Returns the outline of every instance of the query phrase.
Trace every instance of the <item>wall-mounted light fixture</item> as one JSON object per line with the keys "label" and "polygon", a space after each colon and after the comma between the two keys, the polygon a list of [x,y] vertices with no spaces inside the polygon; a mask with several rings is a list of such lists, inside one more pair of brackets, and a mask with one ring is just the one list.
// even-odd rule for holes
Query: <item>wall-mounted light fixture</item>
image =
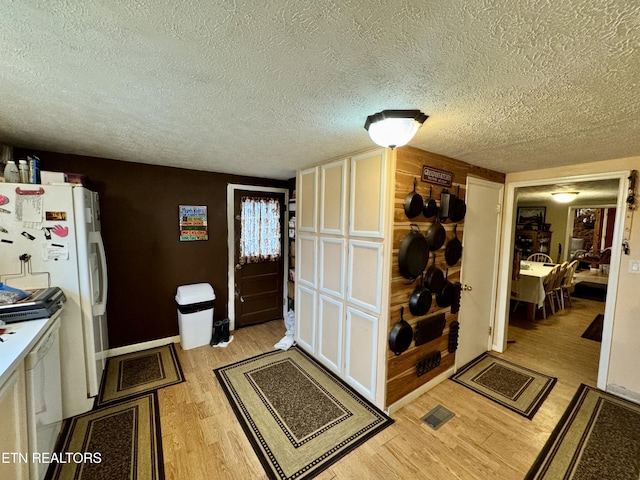
{"label": "wall-mounted light fixture", "polygon": [[568,203],[572,201],[576,198],[579,193],[580,192],[553,192],[552,195],[554,200],[560,203]]}
{"label": "wall-mounted light fixture", "polygon": [[364,128],[368,131],[371,138],[376,144],[385,147],[393,148],[405,145],[411,140],[419,128],[429,116],[418,110],[386,110],[367,117]]}

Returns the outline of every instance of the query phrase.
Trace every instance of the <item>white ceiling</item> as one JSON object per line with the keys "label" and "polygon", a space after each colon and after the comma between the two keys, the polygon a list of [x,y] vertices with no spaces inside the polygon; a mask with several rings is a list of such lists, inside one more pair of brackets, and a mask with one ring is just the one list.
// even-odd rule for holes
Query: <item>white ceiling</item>
{"label": "white ceiling", "polygon": [[367,116],[385,109],[420,109],[430,116],[410,145],[504,173],[640,155],[640,129],[640,2],[625,0],[305,0],[21,0],[4,4],[0,18],[0,143],[45,150],[212,171],[282,178],[293,176],[296,168],[373,146],[363,126]]}

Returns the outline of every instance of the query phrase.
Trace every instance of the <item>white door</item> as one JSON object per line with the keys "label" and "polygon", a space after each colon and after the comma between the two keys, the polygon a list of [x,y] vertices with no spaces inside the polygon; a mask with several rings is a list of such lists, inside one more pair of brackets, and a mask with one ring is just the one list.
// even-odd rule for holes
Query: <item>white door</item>
{"label": "white door", "polygon": [[501,208],[503,197],[504,185],[472,177],[467,177],[466,196],[467,210],[464,222],[463,248],[461,278],[463,286],[460,311],[458,317],[460,324],[458,349],[456,353],[456,370],[489,349],[491,337],[490,330],[494,315],[498,273],[498,260],[501,225]]}

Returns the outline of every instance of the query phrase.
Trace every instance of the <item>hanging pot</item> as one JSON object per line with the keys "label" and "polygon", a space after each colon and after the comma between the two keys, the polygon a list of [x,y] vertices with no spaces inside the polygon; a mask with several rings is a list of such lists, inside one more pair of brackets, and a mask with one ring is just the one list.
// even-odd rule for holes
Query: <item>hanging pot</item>
{"label": "hanging pot", "polygon": [[454,238],[449,241],[445,249],[445,258],[446,262],[449,266],[453,266],[460,260],[462,253],[462,244],[457,236],[457,228],[458,224],[454,224]]}
{"label": "hanging pot", "polygon": [[436,293],[440,292],[444,284],[444,274],[442,270],[437,267],[435,262],[436,258],[436,254],[434,252],[433,257],[433,262],[431,266],[427,269],[426,274],[424,280],[425,287],[429,289],[432,292]]}
{"label": "hanging pot", "polygon": [[423,316],[428,312],[432,304],[432,293],[424,284],[424,275],[422,275],[422,279],[412,293],[409,303],[410,312],[416,316]]}
{"label": "hanging pot", "polygon": [[446,278],[442,289],[436,296],[436,302],[439,307],[450,307],[453,303],[455,299],[456,295],[456,289],[453,283],[448,280],[448,270],[447,268]]}
{"label": "hanging pot", "polygon": [[434,251],[439,250],[443,245],[446,239],[446,232],[440,221],[439,215],[436,215],[436,219],[432,224],[425,235],[429,250]]}
{"label": "hanging pot", "polygon": [[450,215],[450,219],[454,222],[459,222],[463,220],[466,214],[466,204],[464,200],[460,196],[460,186],[458,185],[457,195],[456,195],[454,204]]}
{"label": "hanging pot", "polygon": [[451,215],[453,206],[455,202],[455,195],[451,194],[446,188],[441,192],[440,203],[440,208],[439,217],[442,222],[446,221]]}
{"label": "hanging pot", "polygon": [[417,181],[414,177],[413,185],[414,185],[413,191],[406,195],[404,202],[404,211],[408,218],[414,218],[418,216],[422,212],[424,204],[423,200],[420,194],[416,193],[416,185]]}
{"label": "hanging pot", "polygon": [[429,256],[429,248],[425,236],[421,233],[417,224],[410,224],[411,230],[401,242],[398,257],[398,261],[400,273],[406,278],[413,280],[419,276],[424,270],[428,262]]}
{"label": "hanging pot", "polygon": [[438,208],[436,201],[433,197],[432,192],[432,186],[430,186],[430,190],[429,197],[425,200],[423,210],[423,214],[426,218],[430,218],[436,215]]}
{"label": "hanging pot", "polygon": [[401,307],[400,315],[400,319],[393,327],[389,336],[388,343],[390,350],[394,352],[395,355],[399,355],[407,349],[408,349],[413,339],[413,330],[410,324],[406,322],[403,318],[404,307]]}

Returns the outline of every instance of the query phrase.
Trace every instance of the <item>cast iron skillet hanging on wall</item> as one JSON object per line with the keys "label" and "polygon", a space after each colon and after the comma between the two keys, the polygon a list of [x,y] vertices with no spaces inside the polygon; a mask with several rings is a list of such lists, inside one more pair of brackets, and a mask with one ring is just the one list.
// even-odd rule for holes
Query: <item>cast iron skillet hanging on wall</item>
{"label": "cast iron skillet hanging on wall", "polygon": [[432,186],[430,186],[430,190],[429,197],[424,201],[423,214],[426,218],[430,218],[437,214],[438,208],[436,201],[433,197],[432,192]]}
{"label": "cast iron skillet hanging on wall", "polygon": [[456,195],[452,210],[450,216],[451,222],[459,222],[463,220],[466,214],[466,204],[464,200],[460,196],[460,186],[458,185],[457,195]]}
{"label": "cast iron skillet hanging on wall", "polygon": [[404,209],[405,213],[408,218],[414,218],[421,214],[423,209],[424,204],[423,199],[420,194],[416,193],[416,187],[417,181],[414,177],[413,185],[414,185],[413,191],[406,195],[404,202]]}
{"label": "cast iron skillet hanging on wall", "polygon": [[432,292],[437,293],[441,290],[444,284],[444,274],[441,269],[438,268],[435,263],[436,258],[436,254],[434,252],[433,257],[433,262],[426,271],[426,275],[424,281],[425,286]]}
{"label": "cast iron skillet hanging on wall", "polygon": [[440,221],[439,215],[436,213],[436,218],[428,230],[426,234],[426,241],[428,245],[429,250],[434,251],[439,250],[445,242],[446,238],[446,232]]}
{"label": "cast iron skillet hanging on wall", "polygon": [[424,284],[424,275],[422,275],[419,283],[412,293],[409,303],[410,312],[416,316],[423,316],[428,312],[432,304],[432,293]]}
{"label": "cast iron skillet hanging on wall", "polygon": [[398,255],[398,261],[400,273],[406,278],[413,280],[419,276],[424,270],[428,262],[429,256],[429,248],[426,237],[421,233],[417,224],[410,224],[411,230],[401,242]]}
{"label": "cast iron skillet hanging on wall", "polygon": [[448,280],[448,269],[447,269],[445,282],[443,287],[441,291],[436,295],[436,302],[439,307],[449,307],[453,304],[456,294],[456,289],[453,283]]}
{"label": "cast iron skillet hanging on wall", "polygon": [[395,355],[399,355],[403,352],[408,349],[413,339],[413,330],[410,324],[403,319],[404,305],[400,312],[400,319],[391,330],[388,342],[390,350],[394,352]]}
{"label": "cast iron skillet hanging on wall", "polygon": [[457,236],[457,228],[458,224],[454,224],[454,237],[447,244],[445,251],[445,258],[446,262],[449,266],[453,266],[460,260],[462,253],[462,245],[460,241]]}

